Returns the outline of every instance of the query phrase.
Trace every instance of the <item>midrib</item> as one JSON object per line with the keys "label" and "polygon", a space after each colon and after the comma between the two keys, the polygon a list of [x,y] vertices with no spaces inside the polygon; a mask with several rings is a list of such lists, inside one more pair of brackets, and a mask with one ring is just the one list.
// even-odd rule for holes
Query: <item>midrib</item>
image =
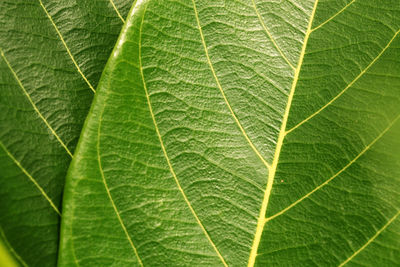
{"label": "midrib", "polygon": [[269,170],[268,181],[260,211],[257,224],[256,232],[253,240],[253,244],[251,250],[248,263],[248,267],[254,266],[257,254],[257,253],[265,223],[265,219],[273,184],[276,171],[279,160],[281,150],[285,136],[287,123],[292,102],[294,94],[297,84],[306,49],[309,37],[311,33],[311,28],[315,13],[317,5],[318,5],[318,0],[316,0],[314,4],[303,43],[301,52],[294,76],[290,92],[282,121],[281,129],[280,130],[272,164]]}

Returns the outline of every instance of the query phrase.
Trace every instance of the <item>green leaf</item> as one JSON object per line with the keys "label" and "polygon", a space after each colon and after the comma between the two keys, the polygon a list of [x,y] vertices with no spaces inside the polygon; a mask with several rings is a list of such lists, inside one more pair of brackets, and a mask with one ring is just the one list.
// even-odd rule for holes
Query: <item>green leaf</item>
{"label": "green leaf", "polygon": [[400,121],[400,7],[397,0],[331,1],[211,1],[201,0],[170,1],[139,1],[130,14],[118,42],[106,67],[68,175],[64,198],[60,265],[130,266],[134,264],[149,266],[271,266],[332,266],[350,263],[356,265],[391,266],[400,264],[400,223],[398,219],[400,207]]}
{"label": "green leaf", "polygon": [[56,265],[58,248],[61,200],[65,176],[85,118],[89,109],[99,77],[117,38],[123,23],[120,17],[127,14],[131,1],[122,1],[102,0],[98,1],[84,0],[55,1],[51,0],[4,0],[0,4],[0,111],[0,230],[22,265],[37,266],[52,266]]}

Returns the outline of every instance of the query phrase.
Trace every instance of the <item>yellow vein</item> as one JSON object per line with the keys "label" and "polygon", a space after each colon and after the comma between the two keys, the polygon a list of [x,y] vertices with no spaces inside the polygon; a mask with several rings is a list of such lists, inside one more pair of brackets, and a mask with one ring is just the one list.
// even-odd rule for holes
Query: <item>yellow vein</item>
{"label": "yellow vein", "polygon": [[180,183],[174,170],[168,155],[160,132],[155,117],[150,100],[150,98],[144,76],[142,64],[141,47],[142,30],[143,26],[144,17],[146,10],[145,10],[142,19],[142,23],[140,27],[139,36],[139,64],[140,72],[143,84],[149,109],[152,119],[163,153],[168,165],[170,171],[180,192],[188,206],[195,219],[202,230],[218,256],[222,262],[224,266],[228,266],[225,261],[223,257],[209,235],[201,221],[197,215],[195,211],[185,193]]}
{"label": "yellow vein", "polygon": [[282,122],[281,128],[279,134],[272,165],[269,171],[269,175],[267,185],[259,215],[255,236],[253,240],[252,248],[249,257],[248,266],[254,266],[261,237],[264,228],[265,222],[265,218],[272,189],[273,184],[279,160],[281,150],[285,136],[286,127],[293,98],[299,76],[305,53],[308,41],[311,31],[311,27],[314,17],[318,1],[316,0],[310,17],[301,52],[297,66],[295,72],[294,77],[285,111]]}
{"label": "yellow vein", "polygon": [[21,170],[30,180],[37,188],[55,211],[57,214],[61,216],[61,213],[53,202],[43,189],[38,183],[27,171],[21,164],[9,151],[4,145],[1,141],[0,144],[0,146],[6,153],[14,162]]}
{"label": "yellow vein", "polygon": [[21,81],[5,56],[2,49],[0,47],[0,53],[5,62],[13,75],[15,79],[25,95],[35,111],[45,124],[53,135],[55,136],[58,141],[61,145],[72,158],[72,154],[65,144],[48,122],[41,113],[33,101],[23,85]]}
{"label": "yellow vein", "polygon": [[363,250],[379,236],[389,225],[395,221],[400,214],[400,211],[398,211],[396,215],[389,220],[381,229],[377,231],[375,235],[368,240],[363,246],[352,255],[349,258],[339,265],[339,267],[341,267],[348,263],[350,261],[356,256]]}
{"label": "yellow vein", "polygon": [[283,52],[279,47],[272,35],[266,26],[261,15],[258,10],[255,0],[252,0],[253,6],[256,13],[258,17],[260,23],[268,36],[280,54],[290,67],[294,70],[295,70],[295,68],[290,62]]}
{"label": "yellow vein", "polygon": [[397,36],[399,34],[400,30],[399,29],[384,48],[370,63],[365,69],[361,71],[359,75],[346,86],[343,90],[327,103],[322,107],[314,113],[308,117],[286,132],[286,134],[288,134],[318,114],[330,105],[335,101],[342,95],[360,78],[365,74],[368,70],[382,55],[390,46]]}
{"label": "yellow vein", "polygon": [[266,222],[271,220],[283,214],[301,202],[326,185],[342,173],[347,169],[355,162],[366,152],[393,126],[400,117],[400,114],[396,119],[389,124],[387,128],[386,128],[370,143],[352,160],[345,166],[339,171],[331,177],[311,191],[290,205],[281,211],[265,219]]}
{"label": "yellow vein", "polygon": [[213,76],[221,93],[226,104],[231,114],[243,135],[249,144],[250,146],[259,158],[268,169],[270,169],[270,164],[265,160],[261,154],[254,145],[248,136],[234,112],[230,104],[220,83],[213,66],[209,56],[208,51],[203,33],[200,23],[196,6],[195,1],[196,0],[192,0],[195,14],[199,31],[200,33],[202,44],[203,45],[206,57],[207,60]]}
{"label": "yellow vein", "polygon": [[121,226],[134,253],[138,260],[138,264],[139,263],[141,267],[143,264],[138,254],[136,247],[135,247],[126,227],[122,219],[113,199],[107,183],[101,163],[100,150],[100,138],[101,118],[103,116],[100,116],[99,124],[98,128],[97,137],[97,159],[99,167],[99,170],[101,174],[102,180],[104,184],[106,191],[119,222]]}
{"label": "yellow vein", "polygon": [[350,2],[339,11],[335,14],[322,23],[311,30],[312,31],[314,31],[321,27],[327,23],[332,20],[337,16],[340,14],[356,1],[357,0],[353,0]]}
{"label": "yellow vein", "polygon": [[75,59],[72,54],[65,41],[61,33],[53,20],[51,16],[48,12],[46,8],[42,2],[42,0],[38,0],[41,6],[45,12],[51,23],[54,27],[57,33],[67,52],[73,63],[80,74],[87,84],[91,90],[95,93],[95,90],[91,84],[81,70]]}
{"label": "yellow vein", "polygon": [[120,18],[123,23],[125,23],[125,21],[123,17],[121,15],[113,0],[110,0],[110,2],[113,8],[117,14],[119,18]]}
{"label": "yellow vein", "polygon": [[17,252],[16,252],[8,241],[1,226],[0,227],[0,236],[1,236],[4,243],[11,253],[19,262],[22,266],[27,267],[29,267],[28,266],[24,260],[19,256]]}

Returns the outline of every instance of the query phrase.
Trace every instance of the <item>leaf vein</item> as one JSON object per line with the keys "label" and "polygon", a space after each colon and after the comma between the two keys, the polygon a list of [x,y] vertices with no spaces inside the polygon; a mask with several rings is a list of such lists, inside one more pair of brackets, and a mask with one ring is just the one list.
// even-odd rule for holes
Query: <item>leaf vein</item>
{"label": "leaf vein", "polygon": [[293,70],[295,70],[295,67],[291,64],[289,60],[283,52],[278,45],[270,32],[265,24],[261,15],[258,10],[255,0],[252,0],[254,10],[262,27],[271,41],[282,57]]}
{"label": "leaf vein", "polygon": [[2,49],[0,47],[0,53],[1,55],[15,79],[25,95],[35,111],[45,124],[53,135],[55,136],[57,140],[66,151],[72,159],[73,155],[68,148],[62,140],[44,117],[39,110],[26,90],[21,81],[5,56]]}
{"label": "leaf vein", "polygon": [[379,139],[383,137],[385,133],[391,129],[391,128],[397,121],[400,117],[400,115],[399,115],[389,124],[387,128],[386,128],[370,143],[352,160],[340,170],[335,174],[324,182],[308,193],[281,211],[265,219],[265,222],[269,221],[283,214],[294,207],[301,202],[312,195],[314,193],[325,186],[334,179],[342,173],[347,169],[354,163],[376,143]]}
{"label": "leaf vein", "polygon": [[159,140],[160,144],[162,150],[168,166],[171,173],[179,190],[195,219],[213,248],[220,259],[224,266],[228,266],[225,261],[225,260],[212,240],[198,216],[191,204],[184,191],[178,179],[168,155],[160,132],[156,120],[151,103],[149,94],[146,83],[144,77],[142,62],[141,49],[141,43],[143,23],[146,10],[145,8],[143,15],[142,22],[139,31],[139,67],[145,93],[149,109],[150,114]]}
{"label": "leaf vein", "polygon": [[43,0],[38,0],[45,13],[48,18],[56,31],[60,39],[68,54],[76,68],[79,73],[92,91],[95,93],[95,90],[87,78],[83,73],[75,59],[65,41],[62,35],[57,26],[53,20],[51,16],[44,5],[42,1]]}
{"label": "leaf vein", "polygon": [[[138,260],[138,263],[142,266],[144,265],[143,264],[138,254],[138,252],[133,242],[123,221],[119,211],[114,201],[108,186],[104,173],[101,162],[100,151],[100,138],[101,120],[102,116],[100,116],[99,127],[98,125],[97,144],[97,158],[99,169],[105,189],[110,200],[110,202],[112,206],[120,224],[135,255]],[[104,107],[102,112],[103,114],[104,109]]]}
{"label": "leaf vein", "polygon": [[332,20],[337,16],[343,12],[357,0],[353,0],[350,2],[340,10],[332,16],[322,23],[317,26],[310,31],[312,32],[323,26],[327,23]]}
{"label": "leaf vein", "polygon": [[195,0],[192,0],[193,4],[193,7],[197,23],[197,24],[201,39],[204,49],[207,61],[213,76],[226,104],[232,116],[239,128],[241,132],[249,144],[252,149],[267,168],[268,169],[270,169],[270,164],[266,161],[250,139],[234,112],[232,107],[229,102],[221,85],[217,76],[210,58],[208,53],[208,49],[206,45],[205,39],[203,34],[195,2]]}
{"label": "leaf vein", "polygon": [[400,30],[398,30],[391,39],[388,43],[383,49],[367,66],[367,67],[362,70],[359,75],[350,82],[343,90],[327,103],[322,107],[318,110],[286,132],[285,134],[288,134],[317,115],[322,111],[329,106],[341,96],[359,79],[367,72],[370,67],[374,65],[374,64],[384,53],[390,46],[400,32]]}
{"label": "leaf vein", "polygon": [[261,206],[257,224],[257,226],[250,254],[248,263],[248,267],[254,266],[257,255],[258,247],[261,240],[261,236],[265,225],[265,219],[274,180],[282,146],[285,137],[286,127],[293,98],[299,76],[305,53],[309,37],[311,33],[311,28],[314,17],[319,0],[316,0],[314,3],[313,9],[310,17],[301,52],[294,75],[293,81],[282,121],[281,129],[280,130],[276,147],[273,162],[271,167],[269,171],[269,175],[266,188]]}
{"label": "leaf vein", "polygon": [[11,153],[4,145],[1,141],[0,144],[0,146],[4,151],[11,159],[20,169],[29,179],[35,186],[40,192],[57,214],[61,216],[61,212],[59,210],[56,206],[51,199],[44,190],[39,184],[31,175],[22,165]]}
{"label": "leaf vein", "polygon": [[125,23],[125,20],[121,15],[113,0],[110,0],[110,2],[113,8],[117,14],[119,18],[120,18],[123,23]]}
{"label": "leaf vein", "polygon": [[395,221],[400,214],[400,211],[398,211],[383,227],[376,232],[374,236],[373,236],[359,249],[355,252],[347,259],[342,263],[338,266],[340,267],[344,266],[346,264],[350,261],[356,256],[363,250],[379,236],[389,225]]}

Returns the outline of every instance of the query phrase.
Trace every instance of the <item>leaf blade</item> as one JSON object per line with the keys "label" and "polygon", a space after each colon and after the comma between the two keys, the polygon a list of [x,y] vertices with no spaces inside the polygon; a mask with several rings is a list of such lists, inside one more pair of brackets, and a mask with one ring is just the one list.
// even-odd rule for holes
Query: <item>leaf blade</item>
{"label": "leaf blade", "polygon": [[[127,20],[127,25],[105,71],[78,152],[79,157],[70,169],[65,206],[67,214],[84,214],[104,201],[107,210],[98,214],[92,210],[89,215],[97,221],[108,220],[104,232],[120,231],[118,240],[106,249],[109,256],[128,248],[125,235],[129,234],[144,265],[231,265],[235,266],[315,264],[335,265],[345,261],[354,252],[392,217],[398,204],[395,197],[398,192],[391,190],[398,181],[398,141],[388,137],[398,134],[397,122],[399,97],[398,48],[396,33],[400,25],[398,20],[391,20],[400,10],[392,9],[388,17],[383,16],[391,2],[380,3],[377,8],[375,1],[347,3],[329,11],[330,2],[311,1],[274,3],[258,3],[259,15],[254,12],[254,5],[248,2],[166,1],[159,2],[149,0],[138,4]],[[97,226],[83,219],[70,217],[64,220],[64,230],[75,229],[71,237],[65,234],[64,243],[69,243],[90,233]],[[87,183],[100,182],[97,169],[87,168],[88,162],[94,165],[101,162],[109,192],[126,228],[124,234],[115,216],[104,189],[91,189]],[[119,258],[107,261],[86,244],[75,250],[82,262],[94,257],[102,264],[124,264]],[[269,18],[268,7],[280,16],[268,31],[277,39],[272,42],[260,21],[260,17],[271,23],[274,13]],[[293,131],[287,131],[337,96],[336,100]],[[264,227],[264,221],[313,190],[317,190],[280,215],[268,220]],[[292,29],[298,30],[289,47],[283,42]],[[295,73],[282,55],[288,53],[287,59],[299,61]],[[345,194],[331,185],[338,183],[344,192],[346,181],[353,192]],[[332,18],[316,30],[312,30],[313,18],[320,23]],[[395,254],[395,249],[379,250],[383,257]],[[317,187],[336,174],[343,179],[328,180],[329,186]],[[291,11],[294,15],[289,28],[286,19]],[[272,173],[260,158],[272,163]],[[267,208],[263,200],[265,195],[271,200]],[[361,18],[357,15],[360,10],[369,13]],[[337,207],[330,205],[337,195]],[[253,241],[258,228],[259,242]],[[391,240],[388,244],[395,247],[398,242]],[[90,192],[90,196],[81,197],[82,192]],[[288,30],[277,35],[278,28]],[[382,207],[383,216],[374,207]],[[377,172],[371,173],[366,162]],[[378,165],[385,161],[387,170]],[[72,253],[70,246],[64,255]],[[316,198],[324,204],[314,203]],[[337,57],[342,52],[346,57]],[[344,93],[339,93],[350,84]],[[367,34],[371,28],[374,34]]]}

